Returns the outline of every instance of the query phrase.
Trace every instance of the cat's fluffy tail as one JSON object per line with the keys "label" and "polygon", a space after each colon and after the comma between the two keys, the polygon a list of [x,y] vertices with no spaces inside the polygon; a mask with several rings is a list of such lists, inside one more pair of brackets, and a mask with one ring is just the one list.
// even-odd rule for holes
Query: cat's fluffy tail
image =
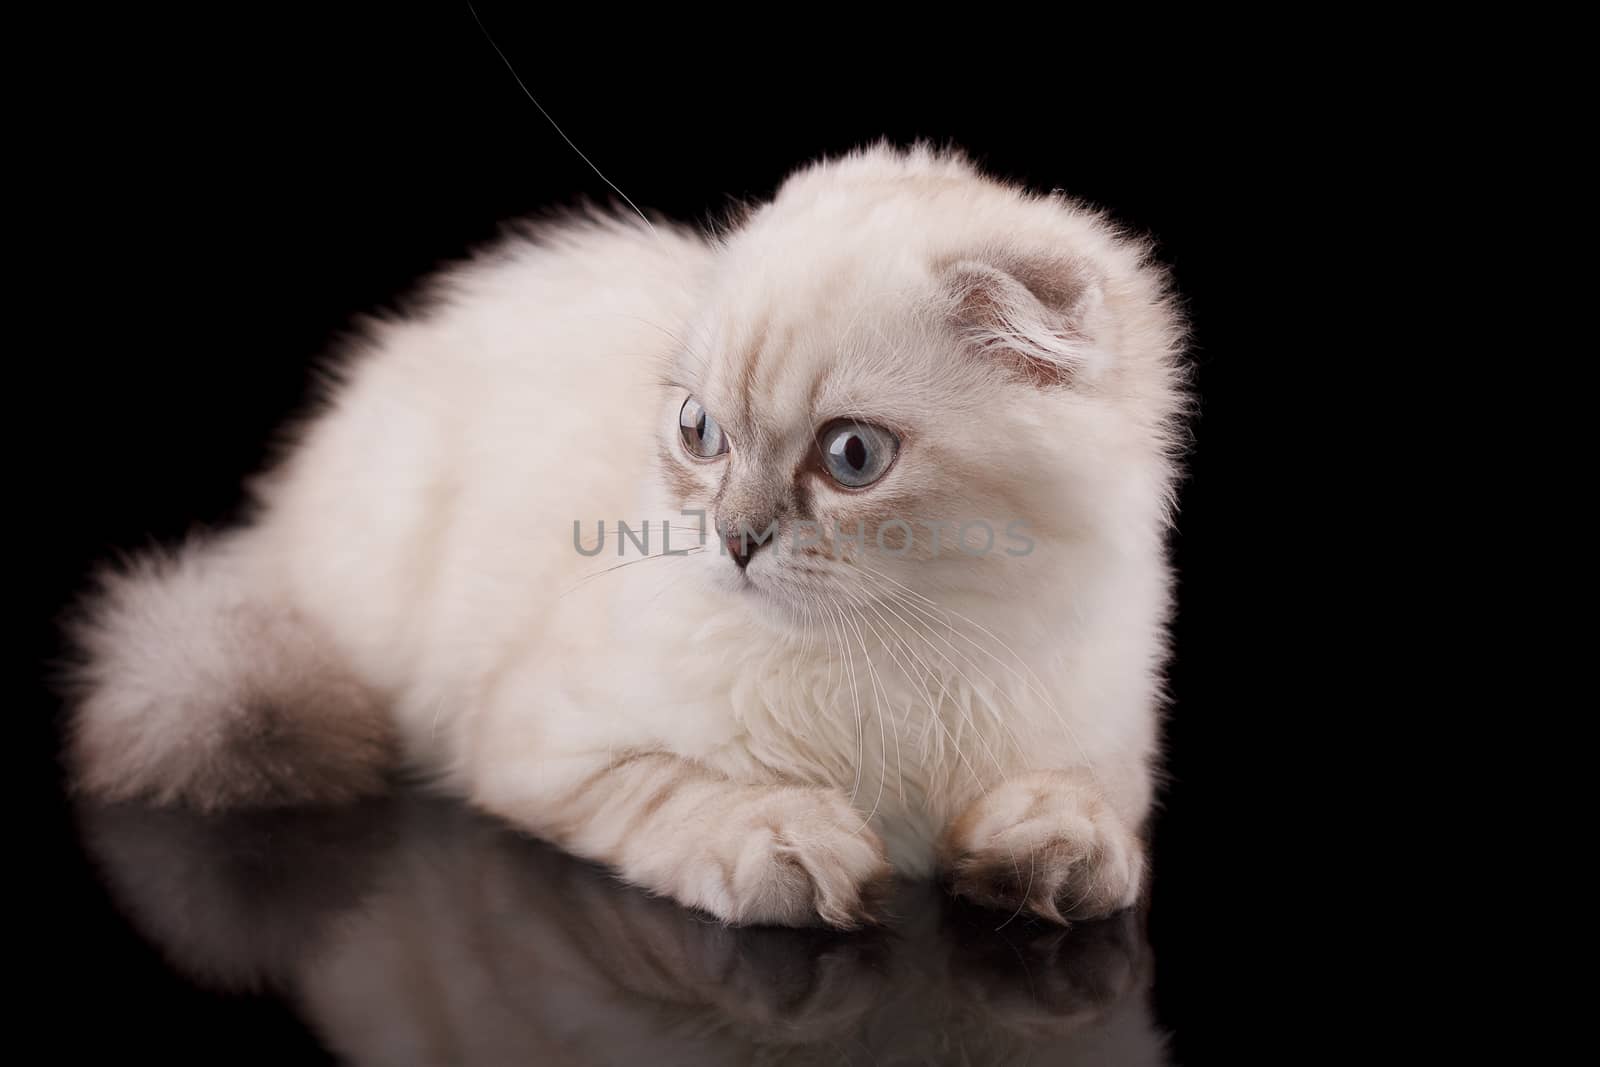
{"label": "cat's fluffy tail", "polygon": [[395,750],[390,722],[381,699],[346,667],[316,632],[259,574],[242,542],[194,542],[175,553],[152,554],[104,576],[73,630],[80,659],[69,678],[73,698],[67,756],[76,789],[106,799],[140,798],[207,809],[345,800],[381,789]]}

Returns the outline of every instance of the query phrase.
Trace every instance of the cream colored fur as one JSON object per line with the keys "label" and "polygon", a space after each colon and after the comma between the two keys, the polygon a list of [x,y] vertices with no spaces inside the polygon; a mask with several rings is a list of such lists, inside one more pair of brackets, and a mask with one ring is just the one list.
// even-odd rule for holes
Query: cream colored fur
{"label": "cream colored fur", "polygon": [[[408,763],[476,804],[663,893],[732,921],[851,924],[871,914],[873,887],[890,871],[925,877],[941,865],[964,893],[1057,918],[1115,910],[1136,899],[1143,875],[1141,829],[1150,811],[1169,582],[1163,547],[1174,478],[1174,437],[1183,405],[1177,316],[1144,247],[1067,199],[1029,195],[984,178],[959,157],[877,148],[803,170],[723,238],[614,218],[581,218],[515,239],[444,278],[436,311],[378,325],[294,450],[262,484],[259,518],[219,543],[189,545],[176,563],[113,580],[82,629],[90,661],[74,737],[83,782],[99,793],[211,801],[171,782],[211,780],[183,762],[208,736],[260,776],[225,709],[304,701],[308,680],[341,678],[319,709],[335,742],[391,735]],[[920,537],[903,559],[830,540],[828,558],[783,550],[800,514],[872,531],[891,518],[1023,522],[1035,550],[973,557]],[[848,414],[890,427],[903,439],[898,461],[879,485],[849,493],[804,470],[822,423]],[[777,518],[780,544],[757,552],[744,576],[716,544],[684,556],[661,555],[661,520],[672,518],[674,550],[697,544],[689,508],[726,521]],[[691,393],[727,428],[733,451],[713,464],[689,460],[677,439],[677,411]],[[651,559],[615,556],[617,520],[652,523]],[[218,620],[244,611],[261,640],[217,640]],[[346,743],[301,784],[319,788],[358,748]],[[598,557],[574,550],[574,521],[591,546],[601,519],[609,537]],[[280,772],[260,794],[293,798],[295,783]],[[246,677],[253,700],[220,699]]]}

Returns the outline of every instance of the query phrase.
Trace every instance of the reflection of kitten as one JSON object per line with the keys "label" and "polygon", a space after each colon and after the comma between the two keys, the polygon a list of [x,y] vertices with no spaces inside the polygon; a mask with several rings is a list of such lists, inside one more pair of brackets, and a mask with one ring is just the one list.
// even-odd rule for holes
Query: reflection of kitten
{"label": "reflection of kitten", "polygon": [[891,932],[844,935],[822,930],[736,929],[708,922],[447,803],[405,797],[331,812],[253,812],[214,816],[130,805],[84,806],[86,839],[122,913],[181,971],[208,986],[283,995],[343,1062],[362,1064],[648,1063],[681,1064],[909,1062],[1159,1064],[1164,1052],[1148,1004],[1149,956],[1136,911],[1069,930],[1023,919],[999,926],[993,915],[945,901],[929,886],[902,884],[892,901],[901,920]]}
{"label": "reflection of kitten", "polygon": [[[112,576],[86,616],[72,754],[84,789],[212,806],[346,796],[376,787],[393,753],[479,805],[657,891],[732,921],[852,925],[868,914],[873,890],[890,869],[921,876],[941,865],[961,893],[1056,919],[1130,905],[1140,890],[1169,583],[1162,546],[1174,474],[1171,451],[1181,400],[1177,318],[1143,248],[1061,197],[1035,198],[983,178],[955,157],[876,149],[802,171],[724,239],[609,219],[581,219],[511,243],[446,277],[433,312],[379,325],[285,462],[261,484],[259,516],[247,527]],[[596,522],[650,524],[647,561],[627,540],[590,556]],[[698,510],[725,536],[680,556],[693,542]],[[737,534],[773,531],[764,547]]]}

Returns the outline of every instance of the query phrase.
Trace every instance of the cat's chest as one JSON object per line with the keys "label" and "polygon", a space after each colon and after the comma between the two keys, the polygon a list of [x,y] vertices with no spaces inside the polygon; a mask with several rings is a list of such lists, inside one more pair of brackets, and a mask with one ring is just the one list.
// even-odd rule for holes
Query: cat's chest
{"label": "cat's chest", "polygon": [[618,676],[619,700],[640,743],[658,745],[701,762],[737,780],[755,783],[797,782],[840,789],[883,836],[897,867],[908,872],[928,871],[939,832],[1000,770],[1002,757],[948,681],[916,676],[857,652],[853,659],[836,654],[838,649],[794,643],[765,648],[738,647],[706,641],[679,644],[668,639],[634,654],[634,672]]}

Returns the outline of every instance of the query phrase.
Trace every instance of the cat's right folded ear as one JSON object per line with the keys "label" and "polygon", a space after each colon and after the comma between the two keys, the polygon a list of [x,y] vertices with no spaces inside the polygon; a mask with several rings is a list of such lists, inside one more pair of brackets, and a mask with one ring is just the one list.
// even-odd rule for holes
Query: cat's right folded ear
{"label": "cat's right folded ear", "polygon": [[1055,253],[1008,250],[988,250],[949,259],[938,270],[942,288],[941,313],[973,355],[1041,388],[1062,387],[1093,379],[1105,366],[1114,347],[1114,323],[1105,306],[1102,273],[1085,259]]}

